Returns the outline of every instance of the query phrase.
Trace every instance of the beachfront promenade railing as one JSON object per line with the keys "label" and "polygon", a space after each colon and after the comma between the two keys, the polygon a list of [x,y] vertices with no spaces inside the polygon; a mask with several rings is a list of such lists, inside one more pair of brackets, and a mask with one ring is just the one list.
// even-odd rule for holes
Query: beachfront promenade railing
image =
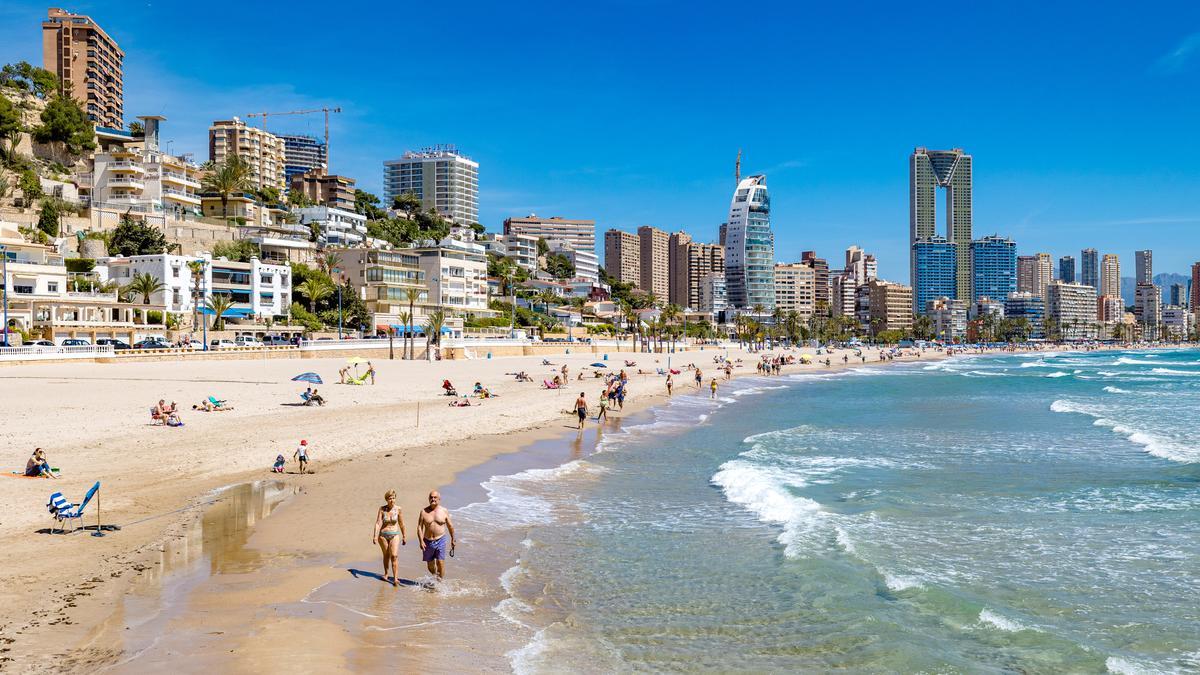
{"label": "beachfront promenade railing", "polygon": [[0,347],[0,361],[24,361],[74,359],[91,359],[99,357],[110,357],[115,353],[111,345],[88,345],[86,346],[60,346],[56,347],[40,346]]}

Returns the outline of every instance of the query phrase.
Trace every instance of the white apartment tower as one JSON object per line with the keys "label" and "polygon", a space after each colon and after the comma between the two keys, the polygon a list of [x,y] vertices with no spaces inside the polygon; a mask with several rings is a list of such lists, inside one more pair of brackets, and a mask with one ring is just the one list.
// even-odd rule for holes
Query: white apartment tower
{"label": "white apartment tower", "polygon": [[727,302],[734,309],[752,309],[760,307],[766,312],[771,312],[775,305],[774,264],[774,239],[770,224],[770,204],[765,175],[756,175],[740,180],[732,199],[725,241],[725,270]]}
{"label": "white apartment tower", "polygon": [[421,200],[423,210],[435,209],[440,214],[461,225],[467,225],[478,222],[478,163],[459,153],[454,146],[438,146],[418,151],[408,151],[399,159],[384,161],[383,197],[385,206],[390,206],[394,197],[411,192]]}

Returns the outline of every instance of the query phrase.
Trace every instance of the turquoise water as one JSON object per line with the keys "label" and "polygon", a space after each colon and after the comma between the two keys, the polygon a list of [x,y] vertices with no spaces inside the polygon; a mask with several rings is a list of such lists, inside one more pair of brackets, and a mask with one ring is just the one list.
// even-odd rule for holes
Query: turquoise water
{"label": "turquoise water", "polygon": [[1197,672],[1200,664],[1200,351],[1157,351],[961,357],[950,361],[819,375],[743,379],[726,385],[718,401],[680,396],[643,423],[604,437],[598,453],[560,467],[495,478],[486,485],[492,498],[466,510],[462,517],[520,534],[520,561],[502,577],[510,596],[494,610],[528,635],[528,644],[508,654],[519,672],[642,670],[928,672]]}

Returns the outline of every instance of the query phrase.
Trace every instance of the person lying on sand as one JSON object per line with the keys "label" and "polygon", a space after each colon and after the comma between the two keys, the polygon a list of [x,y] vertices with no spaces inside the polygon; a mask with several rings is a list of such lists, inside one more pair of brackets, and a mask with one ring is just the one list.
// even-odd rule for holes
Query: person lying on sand
{"label": "person lying on sand", "polygon": [[28,460],[24,475],[31,477],[37,477],[58,478],[53,473],[44,451],[39,446],[34,452]]}
{"label": "person lying on sand", "polygon": [[471,407],[472,405],[471,401],[465,397],[461,399],[457,399],[453,401],[448,403],[448,407]]}

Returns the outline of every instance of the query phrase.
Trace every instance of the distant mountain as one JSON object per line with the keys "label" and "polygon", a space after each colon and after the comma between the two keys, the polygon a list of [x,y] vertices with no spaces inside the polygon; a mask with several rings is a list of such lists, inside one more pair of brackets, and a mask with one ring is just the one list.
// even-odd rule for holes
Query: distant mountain
{"label": "distant mountain", "polygon": [[[1187,286],[1190,276],[1176,273],[1160,273],[1153,277],[1154,283],[1162,288],[1164,305],[1169,302],[1169,290],[1171,285],[1178,283]],[[1121,277],[1121,295],[1125,306],[1133,306],[1135,299],[1135,277]]]}

